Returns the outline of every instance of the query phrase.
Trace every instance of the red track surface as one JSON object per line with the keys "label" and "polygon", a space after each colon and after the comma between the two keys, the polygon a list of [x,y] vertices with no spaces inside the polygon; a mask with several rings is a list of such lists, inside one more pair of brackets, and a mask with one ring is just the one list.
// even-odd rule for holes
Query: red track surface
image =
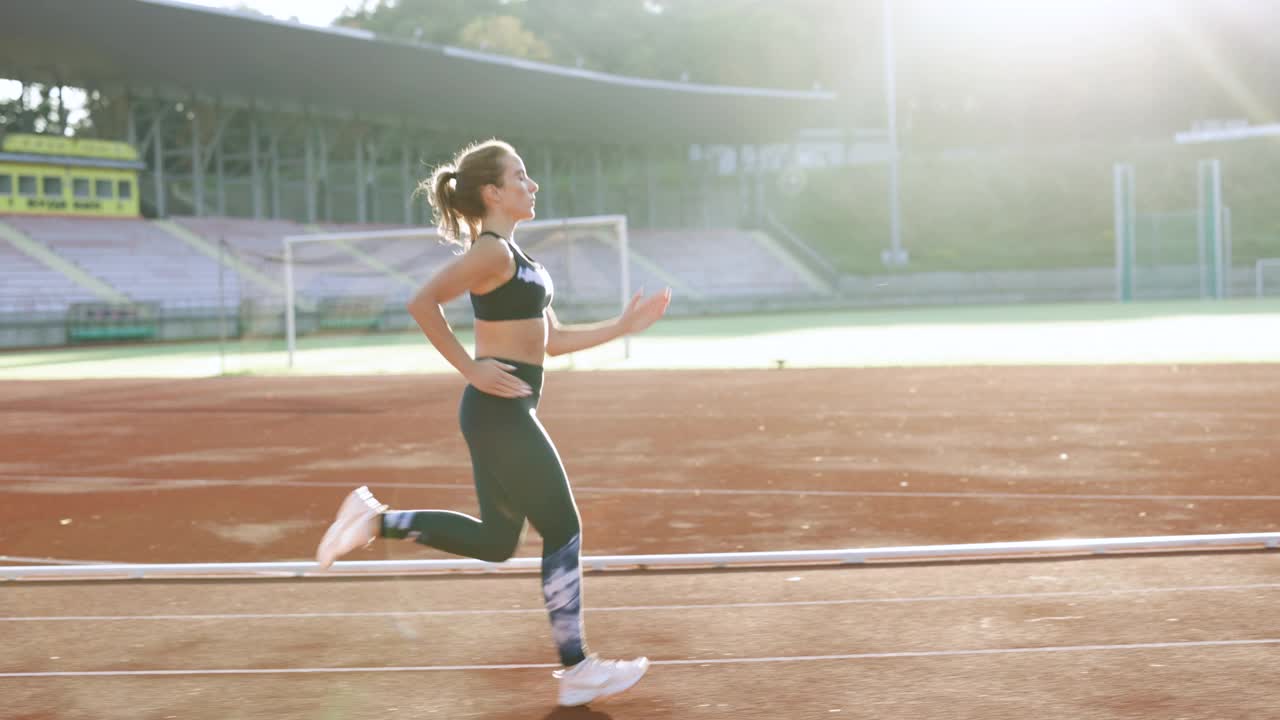
{"label": "red track surface", "polygon": [[[1269,718],[1279,716],[1269,676],[1280,628],[1269,620],[1280,594],[1280,558],[1268,553],[1068,561],[706,573],[595,574],[588,577],[589,637],[606,654],[646,653],[660,662],[633,692],[592,710],[555,712],[546,668],[440,670],[438,666],[548,663],[553,656],[533,576],[229,582],[13,583],[0,587],[3,673],[416,667],[398,672],[0,677],[1,717],[187,718],[274,717],[583,717]],[[1279,525],[1280,368],[1268,366],[1145,367],[551,374],[540,415],[559,445],[582,506],[588,554],[792,549],[1102,536],[1276,531]],[[306,558],[348,486],[365,482],[391,504],[473,510],[466,454],[456,426],[457,379],[434,377],[0,383],[0,555],[140,562],[250,561]],[[432,557],[413,543],[378,543],[358,559]],[[510,613],[388,615],[459,609],[523,611]],[[91,616],[219,615],[141,620]],[[810,603],[726,608],[731,603]],[[854,655],[797,662],[783,657]],[[537,555],[536,537],[519,554]],[[671,664],[690,659],[731,664]]]}

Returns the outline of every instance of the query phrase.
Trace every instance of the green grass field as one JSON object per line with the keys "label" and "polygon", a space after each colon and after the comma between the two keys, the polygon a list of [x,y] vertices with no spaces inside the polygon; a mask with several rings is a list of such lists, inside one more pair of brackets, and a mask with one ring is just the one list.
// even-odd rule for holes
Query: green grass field
{"label": "green grass field", "polygon": [[[625,358],[622,342],[547,361],[550,369],[756,368],[849,366],[854,367],[1039,364],[1190,363],[1280,363],[1280,300],[1219,302],[999,306],[843,311],[665,319],[645,334],[631,339],[631,358]],[[435,372],[451,370],[420,334],[395,334],[304,337],[300,342],[294,369],[289,370],[283,341],[258,339],[242,341],[76,347],[0,354],[0,380],[150,377],[205,377],[229,374],[366,374]],[[469,346],[472,337],[463,330],[459,337]]]}

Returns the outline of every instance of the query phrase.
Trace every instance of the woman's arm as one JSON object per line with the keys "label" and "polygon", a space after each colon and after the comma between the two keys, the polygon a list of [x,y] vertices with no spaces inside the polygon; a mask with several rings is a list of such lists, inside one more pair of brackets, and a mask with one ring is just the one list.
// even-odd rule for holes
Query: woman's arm
{"label": "woman's arm", "polygon": [[626,334],[622,324],[622,316],[595,323],[566,325],[560,324],[553,310],[549,306],[547,310],[548,328],[546,351],[548,355],[555,356],[583,350],[609,342]]}
{"label": "woman's arm", "polygon": [[628,334],[641,332],[651,326],[665,313],[671,298],[671,288],[666,288],[663,292],[646,298],[641,292],[636,294],[622,314],[609,320],[587,324],[562,325],[551,308],[547,307],[548,335],[546,350],[548,355],[560,355],[583,350],[600,345]]}
{"label": "woman's arm", "polygon": [[460,296],[469,289],[477,286],[492,278],[505,276],[513,259],[510,250],[497,239],[482,238],[472,248],[436,273],[415,295],[407,305],[407,309],[427,338],[442,356],[477,388],[487,393],[507,397],[528,395],[528,387],[524,382],[502,370],[512,368],[492,362],[478,362],[470,356],[447,322],[442,305]]}

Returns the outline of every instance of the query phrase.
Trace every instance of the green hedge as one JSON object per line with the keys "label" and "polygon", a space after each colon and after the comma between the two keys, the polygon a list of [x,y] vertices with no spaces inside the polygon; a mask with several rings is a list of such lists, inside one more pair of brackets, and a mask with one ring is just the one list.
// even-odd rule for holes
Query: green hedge
{"label": "green hedge", "polygon": [[143,340],[155,337],[158,333],[161,314],[157,303],[128,303],[82,302],[69,305],[65,319],[67,340],[73,342]]}

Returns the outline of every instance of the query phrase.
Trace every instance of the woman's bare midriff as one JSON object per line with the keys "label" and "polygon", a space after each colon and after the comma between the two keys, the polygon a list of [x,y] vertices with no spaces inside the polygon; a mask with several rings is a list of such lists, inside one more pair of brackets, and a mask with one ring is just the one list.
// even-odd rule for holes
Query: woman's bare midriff
{"label": "woman's bare midriff", "polygon": [[502,358],[541,366],[544,362],[547,339],[548,325],[545,316],[537,318],[497,321],[475,320],[475,358],[487,357]]}

